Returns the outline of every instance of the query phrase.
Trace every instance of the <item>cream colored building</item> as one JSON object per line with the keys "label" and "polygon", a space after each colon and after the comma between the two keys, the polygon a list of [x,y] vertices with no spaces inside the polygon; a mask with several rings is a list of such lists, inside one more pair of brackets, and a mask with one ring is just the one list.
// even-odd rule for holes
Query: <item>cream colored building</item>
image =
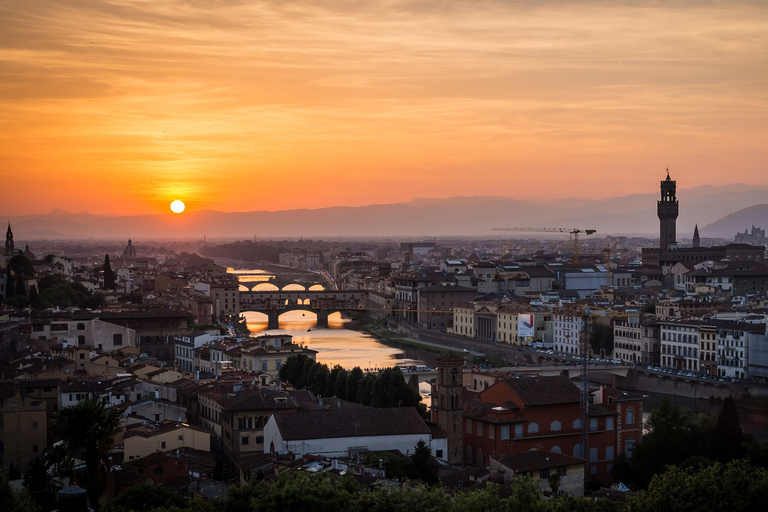
{"label": "cream colored building", "polygon": [[20,470],[24,470],[29,462],[36,457],[41,457],[47,445],[47,409],[45,401],[22,396],[20,392],[20,384],[18,381],[12,384],[0,383],[0,466],[8,467],[12,464]]}
{"label": "cream colored building", "polygon": [[189,426],[185,423],[168,422],[156,429],[151,429],[140,427],[132,429],[125,433],[123,437],[124,457],[125,461],[138,459],[159,451],[168,452],[182,448],[190,448],[203,451],[210,451],[211,445],[211,432],[203,429]]}

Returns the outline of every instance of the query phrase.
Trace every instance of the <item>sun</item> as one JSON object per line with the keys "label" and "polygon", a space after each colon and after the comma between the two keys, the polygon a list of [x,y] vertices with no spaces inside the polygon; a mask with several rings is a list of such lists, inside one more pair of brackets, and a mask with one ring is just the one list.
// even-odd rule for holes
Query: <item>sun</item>
{"label": "sun", "polygon": [[182,213],[185,209],[185,204],[180,200],[174,200],[170,205],[170,209],[175,213]]}

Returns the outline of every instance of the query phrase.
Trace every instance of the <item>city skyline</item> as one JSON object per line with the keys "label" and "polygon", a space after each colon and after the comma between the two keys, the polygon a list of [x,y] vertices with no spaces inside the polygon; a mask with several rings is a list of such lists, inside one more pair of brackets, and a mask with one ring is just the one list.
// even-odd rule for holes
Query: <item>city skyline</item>
{"label": "city skyline", "polygon": [[738,183],[766,186],[765,57],[768,11],[758,3],[677,2],[668,7],[629,2],[617,7],[608,2],[539,2],[535,7],[513,2],[377,2],[341,7],[332,2],[231,3],[223,6],[181,1],[129,3],[82,0],[75,2],[7,2],[1,9],[0,59],[3,78],[0,101],[0,163],[5,181],[17,193],[4,195],[5,215],[37,214],[55,209],[117,215],[170,214],[170,201],[184,200],[188,211],[266,211],[407,202],[419,197],[500,196],[522,199],[565,198],[597,199],[655,192],[667,166],[682,188]]}

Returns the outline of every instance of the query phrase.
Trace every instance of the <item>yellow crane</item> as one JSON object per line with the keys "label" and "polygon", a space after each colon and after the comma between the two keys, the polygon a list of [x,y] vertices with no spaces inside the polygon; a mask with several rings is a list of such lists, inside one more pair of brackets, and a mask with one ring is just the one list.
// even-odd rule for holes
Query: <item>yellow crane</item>
{"label": "yellow crane", "polygon": [[573,244],[572,257],[573,263],[578,263],[579,257],[579,234],[582,233],[589,235],[596,233],[596,230],[592,229],[560,228],[549,228],[545,227],[539,228],[511,227],[513,228],[493,228],[493,230],[502,231],[525,232],[554,233],[566,233],[570,234]]}

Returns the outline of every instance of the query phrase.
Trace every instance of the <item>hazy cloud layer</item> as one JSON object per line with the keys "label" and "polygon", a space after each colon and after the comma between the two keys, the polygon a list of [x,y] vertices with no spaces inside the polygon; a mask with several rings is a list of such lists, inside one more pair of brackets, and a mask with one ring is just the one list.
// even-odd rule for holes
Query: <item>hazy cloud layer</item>
{"label": "hazy cloud layer", "polygon": [[397,202],[423,196],[487,195],[600,197],[655,190],[667,164],[680,186],[742,182],[767,184],[768,14],[760,2],[411,2],[356,2],[144,1],[9,1],[0,4],[0,167],[7,182],[30,193],[7,198],[6,213],[30,213],[59,208],[126,214],[163,212],[172,198],[182,198],[192,207],[239,211]]}

